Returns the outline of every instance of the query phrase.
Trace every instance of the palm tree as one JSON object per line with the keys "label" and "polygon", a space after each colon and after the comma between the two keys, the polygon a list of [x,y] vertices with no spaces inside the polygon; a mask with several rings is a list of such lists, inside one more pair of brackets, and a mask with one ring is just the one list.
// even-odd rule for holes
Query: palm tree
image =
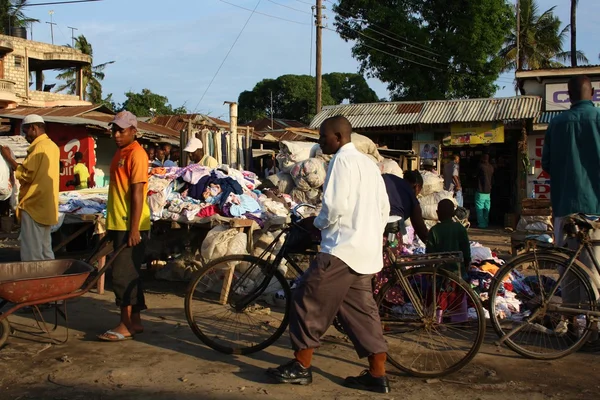
{"label": "palm tree", "polygon": [[[559,67],[564,66],[562,62],[568,61],[571,57],[571,53],[563,51],[563,43],[570,28],[569,24],[561,30],[561,21],[554,13],[555,6],[541,13],[536,0],[520,0],[520,22],[518,64],[519,69],[537,69]],[[503,73],[517,68],[517,39],[516,34],[514,30],[507,39],[505,47],[500,51],[499,55],[504,62]],[[587,64],[587,59],[582,52],[576,51],[576,60]]]}
{"label": "palm tree", "polygon": [[[83,67],[83,79],[82,83],[83,89],[83,100],[98,104],[103,101],[102,92],[102,86],[101,82],[105,77],[105,73],[103,72],[107,65],[114,63],[114,61],[110,61],[105,63],[94,66],[91,64]],[[72,67],[61,69],[62,73],[57,76],[58,79],[66,81],[65,83],[59,86],[56,91],[58,92],[65,91],[70,94],[77,94],[77,68]],[[89,56],[93,59],[93,50],[92,46],[87,40],[83,34],[75,39],[74,48]],[[73,47],[69,45],[67,47]]]}
{"label": "palm tree", "polygon": [[570,16],[571,36],[571,65],[576,68],[578,59],[577,60],[576,30],[576,13],[578,4],[578,0],[571,0],[571,12]]}
{"label": "palm tree", "polygon": [[0,0],[0,23],[2,26],[4,32],[10,33],[9,30],[15,27],[24,27],[33,22],[39,22],[39,20],[27,17],[22,10],[27,6],[27,0]]}

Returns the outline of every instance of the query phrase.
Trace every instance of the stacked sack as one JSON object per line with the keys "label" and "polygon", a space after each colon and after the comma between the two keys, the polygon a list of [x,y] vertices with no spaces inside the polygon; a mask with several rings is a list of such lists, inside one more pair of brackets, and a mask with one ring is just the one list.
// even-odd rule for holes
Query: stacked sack
{"label": "stacked sack", "polygon": [[[282,141],[280,145],[280,152],[277,157],[281,172],[268,178],[282,193],[290,194],[295,202],[319,205],[322,200],[322,189],[325,182],[328,166],[333,156],[324,154],[318,144],[311,143]],[[358,150],[378,164],[382,173],[391,173],[402,177],[402,172],[397,162],[381,157],[374,142],[365,136],[353,133],[352,142]]]}
{"label": "stacked sack", "polygon": [[419,197],[419,201],[426,224],[429,228],[438,222],[437,210],[437,206],[439,202],[445,199],[450,199],[457,207],[457,203],[452,192],[445,191],[443,178],[434,173],[426,171],[420,171],[423,178],[423,188]]}

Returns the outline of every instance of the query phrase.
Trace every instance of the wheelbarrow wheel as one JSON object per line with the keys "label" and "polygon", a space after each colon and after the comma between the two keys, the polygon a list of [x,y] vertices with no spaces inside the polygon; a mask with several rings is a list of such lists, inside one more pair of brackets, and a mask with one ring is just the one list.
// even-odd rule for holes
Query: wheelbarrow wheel
{"label": "wheelbarrow wheel", "polygon": [[4,347],[3,346],[6,342],[7,341],[10,334],[10,325],[7,319],[3,319],[5,320],[0,321],[0,348]]}

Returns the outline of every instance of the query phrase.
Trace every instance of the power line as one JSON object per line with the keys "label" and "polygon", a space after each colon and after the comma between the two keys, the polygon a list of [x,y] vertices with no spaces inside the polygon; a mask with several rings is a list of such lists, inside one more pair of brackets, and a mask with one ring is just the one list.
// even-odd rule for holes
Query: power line
{"label": "power line", "polygon": [[243,33],[246,27],[255,13],[262,0],[259,0],[249,16],[239,33],[226,55],[210,82],[199,101],[191,114],[195,113],[201,103],[215,80],[218,74],[222,68],[233,49]]}
{"label": "power line", "polygon": [[349,26],[345,25],[350,30],[355,32],[359,35],[384,45],[388,47],[408,53],[426,60],[432,62],[436,63],[443,66],[448,66],[448,64],[435,60],[431,58],[415,52],[389,44],[374,38],[363,33],[362,31],[354,29]]}
{"label": "power line", "polygon": [[[330,0],[325,0],[334,5],[338,9],[344,12],[349,16],[345,17],[340,14],[341,13],[336,13],[340,16],[347,19],[352,19],[370,25],[365,28],[388,38],[422,51],[429,53],[433,55],[439,55],[438,53],[423,47],[423,45],[407,38],[397,39],[400,37],[395,33],[379,26],[365,19],[353,17],[351,12],[341,7],[332,1]],[[372,26],[382,30],[383,31],[395,36],[396,37],[389,36],[384,33],[374,29]]]}
{"label": "power line", "polygon": [[284,4],[279,3],[273,0],[267,0],[270,2],[277,5],[294,11],[306,14],[312,14],[307,11],[301,10],[298,9]]}
{"label": "power line", "polygon": [[222,2],[238,8],[243,9],[247,11],[253,12],[253,14],[257,14],[272,18],[278,19],[284,21],[301,25],[309,26],[307,25],[310,25],[302,22],[287,19],[260,12],[256,11],[254,11],[251,9],[223,0],[218,0]]}
{"label": "power line", "polygon": [[59,1],[53,2],[39,3],[27,4],[23,6],[25,7],[37,6],[56,5],[69,4],[82,3],[95,2],[104,1],[102,0],[73,0],[69,1]]}
{"label": "power line", "polygon": [[311,7],[315,5],[313,3],[309,3],[305,1],[300,0],[296,0],[297,2],[311,6]]}
{"label": "power line", "polygon": [[[364,46],[388,55],[394,57],[403,61],[419,65],[430,68],[435,70],[442,71],[442,69],[416,61],[412,60],[399,56],[369,45],[363,43],[362,45]],[[338,33],[333,29],[329,28],[323,28],[330,31]]]}

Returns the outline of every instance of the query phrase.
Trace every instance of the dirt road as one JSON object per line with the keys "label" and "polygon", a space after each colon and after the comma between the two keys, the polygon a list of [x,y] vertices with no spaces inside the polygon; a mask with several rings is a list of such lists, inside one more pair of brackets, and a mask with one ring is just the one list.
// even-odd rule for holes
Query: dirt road
{"label": "dirt road", "polygon": [[[495,336],[489,331],[486,345],[472,363],[460,372],[441,380],[429,381],[408,377],[391,369],[393,392],[388,395],[370,395],[343,388],[340,383],[346,375],[360,373],[366,364],[358,359],[348,343],[336,331],[332,330],[314,360],[315,376],[313,385],[306,387],[273,385],[264,374],[264,369],[287,361],[290,353],[286,336],[264,352],[250,357],[222,355],[200,344],[187,325],[183,311],[183,285],[168,283],[154,283],[148,298],[150,309],[146,315],[146,332],[134,340],[120,343],[99,343],[94,336],[117,323],[117,314],[110,293],[103,296],[91,294],[69,303],[72,337],[67,345],[50,346],[27,334],[19,333],[0,352],[2,371],[0,375],[0,400],[49,399],[77,399],[88,400],[111,399],[293,399],[437,399],[569,399],[596,398],[600,385],[596,378],[600,364],[600,355],[576,354],[560,361],[546,362],[525,360],[504,348],[499,349],[490,344]],[[20,314],[9,319],[18,330],[32,330],[36,326],[28,314]]]}

